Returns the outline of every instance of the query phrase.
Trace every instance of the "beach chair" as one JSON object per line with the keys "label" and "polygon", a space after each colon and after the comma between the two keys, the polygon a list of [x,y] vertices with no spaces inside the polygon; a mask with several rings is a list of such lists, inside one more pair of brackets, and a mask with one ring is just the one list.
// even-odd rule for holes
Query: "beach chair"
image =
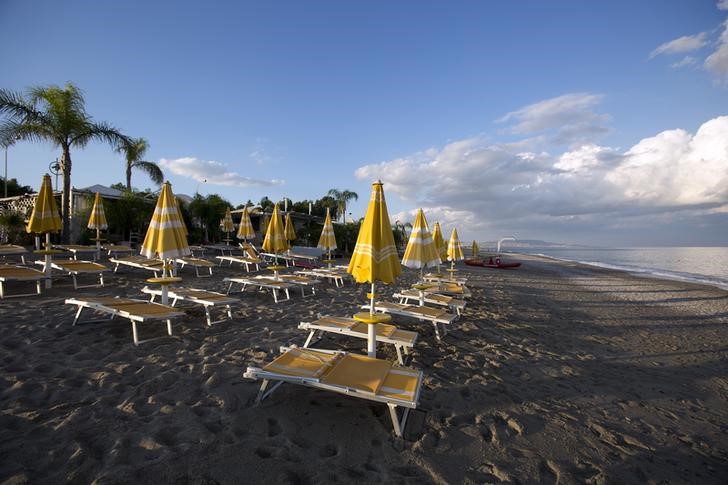
{"label": "beach chair", "polygon": [[297,275],[283,274],[279,274],[279,279],[285,282],[298,287],[301,289],[302,298],[306,298],[305,288],[309,288],[311,291],[311,295],[308,296],[314,296],[316,293],[316,286],[320,284],[320,280],[310,278],[305,276]]}
{"label": "beach chair", "polygon": [[79,306],[73,321],[74,326],[80,323],[92,323],[100,320],[89,320],[81,322],[79,320],[83,310],[88,309],[100,313],[110,315],[110,319],[117,317],[128,319],[132,323],[133,341],[135,345],[150,340],[138,341],[137,323],[144,323],[152,321],[166,321],[168,334],[172,336],[172,329],[171,320],[186,314],[168,306],[141,300],[110,297],[85,297],[83,298],[70,298],[65,300],[66,304]]}
{"label": "beach chair", "polygon": [[109,257],[117,258],[121,255],[130,255],[136,251],[129,246],[121,245],[109,244],[107,245],[103,245],[102,248],[106,252]]}
{"label": "beach chair", "polygon": [[4,260],[9,256],[20,256],[22,264],[26,264],[25,255],[29,252],[24,247],[16,245],[4,244],[0,246],[0,257]]}
{"label": "beach chair", "polygon": [[[327,316],[319,315],[318,319],[312,322],[300,322],[298,329],[309,331],[309,334],[304,344],[304,348],[308,348],[318,333],[319,339],[326,333],[334,333],[367,340],[368,336],[368,325],[350,318]],[[417,332],[402,330],[393,325],[385,324],[376,324],[376,341],[394,345],[396,350],[399,364],[404,365],[404,357],[415,344],[418,336]]]}
{"label": "beach chair", "polygon": [[[383,403],[388,406],[392,423],[396,436],[402,437],[410,409],[417,408],[423,377],[422,371],[398,365],[388,361],[339,351],[304,349],[293,347],[281,347],[281,355],[262,368],[248,367],[244,374],[245,378],[263,380],[256,400],[256,404],[268,397],[283,383],[290,383],[342,394],[352,397]],[[401,419],[398,415],[398,406],[404,409]],[[268,390],[269,383],[275,384]]]}
{"label": "beach chair", "polygon": [[113,272],[116,273],[121,265],[153,272],[154,276],[157,277],[163,270],[163,262],[160,260],[147,258],[143,256],[135,255],[137,256],[129,256],[114,258],[109,258],[109,261],[115,265]]}
{"label": "beach chair", "polygon": [[[41,271],[27,267],[12,265],[4,265],[0,265],[0,299],[15,297],[20,297],[29,296],[37,294],[41,295],[41,280],[45,279],[46,275]],[[36,284],[36,293],[28,293],[7,295],[5,285],[7,283],[16,281],[34,281]]]}
{"label": "beach chair", "polygon": [[[170,287],[168,290],[168,296],[172,301],[171,306],[175,307],[178,301],[202,305],[206,315],[206,321],[208,326],[226,321],[232,319],[231,305],[241,303],[239,299],[233,298],[220,293],[205,290],[188,288],[176,288]],[[154,302],[155,297],[161,296],[163,290],[156,288],[150,288],[145,286],[141,291],[146,294],[150,294],[150,301]],[[219,320],[213,321],[211,315],[211,310],[219,307],[223,307],[227,317]]]}
{"label": "beach chair", "polygon": [[[110,270],[105,266],[96,262],[71,259],[65,260],[55,259],[51,261],[51,268],[65,273],[71,276],[73,281],[74,289],[98,287],[104,287],[103,273]],[[98,283],[93,284],[79,285],[77,279],[79,275],[94,275],[98,277]],[[39,260],[34,263],[42,266],[46,265],[44,261]]]}
{"label": "beach chair", "polygon": [[460,299],[470,298],[472,295],[470,291],[467,287],[453,283],[434,283],[423,291],[427,294],[437,294],[456,297]]}
{"label": "beach chair", "polygon": [[77,260],[79,255],[91,255],[91,257],[94,261],[96,259],[97,251],[97,247],[94,245],[80,245],[62,244],[57,245],[52,245],[53,248],[72,253],[73,260]]}
{"label": "beach chair", "polygon": [[203,249],[212,251],[213,253],[217,252],[220,255],[224,256],[226,255],[231,256],[233,252],[237,249],[235,246],[226,245],[222,244],[210,244],[208,245],[202,245]]}
{"label": "beach chair", "polygon": [[[178,258],[174,261],[180,266],[180,269],[184,269],[184,267],[188,265],[194,267],[197,277],[209,277],[213,275],[212,268],[216,265],[208,260],[202,258],[192,257],[181,257],[183,258]],[[200,274],[200,268],[206,268],[209,274]]]}
{"label": "beach chair", "polygon": [[392,298],[398,298],[400,303],[409,304],[411,300],[418,304],[428,303],[440,306],[445,306],[455,311],[460,316],[466,305],[465,300],[456,299],[452,296],[442,295],[434,293],[429,293],[424,290],[422,294],[417,289],[408,289],[394,293]]}
{"label": "beach chair", "polygon": [[334,272],[329,272],[314,270],[300,270],[296,271],[296,275],[309,276],[316,278],[324,279],[332,281],[337,287],[343,286],[344,282],[344,277],[340,273]]}
{"label": "beach chair", "polygon": [[467,282],[467,277],[452,277],[448,275],[442,275],[434,273],[428,273],[423,276],[423,280],[429,282],[449,284],[465,285]]}
{"label": "beach chair", "polygon": [[[290,299],[289,289],[292,285],[281,280],[276,280],[271,277],[264,277],[260,276],[255,278],[245,277],[228,277],[224,278],[224,281],[229,283],[227,294],[230,294],[233,284],[242,284],[241,292],[244,292],[247,286],[256,287],[260,290],[266,289],[271,291],[275,303],[279,303],[281,301],[286,301]],[[279,300],[279,292],[283,292],[285,299]]]}
{"label": "beach chair", "polygon": [[[388,313],[393,315],[409,317],[424,321],[429,321],[433,325],[437,339],[441,341],[441,336],[439,330],[439,323],[443,328],[443,337],[447,332],[447,326],[456,320],[459,316],[447,312],[446,310],[424,306],[409,305],[392,302],[375,301],[375,312]],[[372,307],[369,303],[361,307],[368,310]]]}
{"label": "beach chair", "polygon": [[234,263],[239,263],[245,267],[246,272],[250,272],[250,267],[255,265],[255,270],[258,271],[260,270],[260,265],[264,261],[257,257],[253,258],[246,255],[241,256],[225,255],[221,256],[216,256],[216,259],[219,260],[219,265],[222,266],[223,262],[228,262],[230,267]]}

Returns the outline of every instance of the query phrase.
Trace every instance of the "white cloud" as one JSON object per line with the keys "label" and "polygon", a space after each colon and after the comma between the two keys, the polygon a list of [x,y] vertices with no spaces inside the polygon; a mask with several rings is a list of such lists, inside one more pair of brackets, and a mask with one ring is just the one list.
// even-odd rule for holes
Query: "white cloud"
{"label": "white cloud", "polygon": [[705,68],[719,77],[723,81],[728,82],[728,19],[723,23],[724,29],[719,40],[717,49],[707,57],[704,63]]}
{"label": "white cloud", "polygon": [[684,58],[679,61],[675,62],[671,64],[670,65],[671,68],[676,69],[687,66],[694,65],[697,63],[697,59],[695,57],[691,56],[685,56]]}
{"label": "white cloud", "polygon": [[728,10],[728,0],[718,0],[716,7],[720,10]]}
{"label": "white cloud", "polygon": [[[670,221],[689,211],[705,215],[716,208],[728,205],[728,115],[706,121],[693,135],[683,129],[669,130],[640,141],[626,151],[595,144],[584,144],[559,154],[523,151],[519,144],[495,144],[478,137],[453,142],[440,149],[432,148],[414,155],[358,168],[354,174],[361,180],[382,179],[387,194],[396,195],[416,208],[424,206],[430,224],[437,220],[446,225],[468,226],[472,230],[488,231],[490,226],[498,226],[500,232],[560,228],[564,230],[611,227],[638,227],[648,216],[650,221]],[[406,212],[394,215],[402,220],[408,220]]]}
{"label": "white cloud", "polygon": [[690,52],[701,48],[708,44],[706,32],[702,32],[694,35],[683,36],[662,44],[652,51],[649,56],[650,59],[662,54],[672,54]]}
{"label": "white cloud", "polygon": [[285,181],[276,179],[270,180],[260,180],[246,177],[230,169],[228,165],[220,162],[208,160],[202,160],[192,157],[184,157],[175,159],[162,159],[158,162],[161,167],[177,175],[190,178],[199,182],[205,182],[213,185],[247,187],[260,186],[268,186],[281,185]]}
{"label": "white cloud", "polygon": [[550,138],[552,142],[563,144],[588,141],[609,131],[606,124],[609,120],[609,116],[595,112],[593,108],[603,101],[603,95],[588,93],[571,93],[538,102],[508,113],[497,121],[503,123],[514,123],[506,130],[513,134],[530,134],[544,132],[551,132]]}

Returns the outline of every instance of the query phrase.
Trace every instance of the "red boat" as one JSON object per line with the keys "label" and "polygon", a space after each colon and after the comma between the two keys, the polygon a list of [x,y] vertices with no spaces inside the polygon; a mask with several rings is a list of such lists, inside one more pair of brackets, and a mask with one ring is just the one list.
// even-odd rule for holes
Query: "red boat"
{"label": "red boat", "polygon": [[497,258],[490,257],[488,261],[478,258],[465,259],[464,261],[467,265],[484,267],[488,268],[499,269],[508,269],[517,268],[521,266],[521,262],[505,262],[500,259],[500,257],[495,257]]}

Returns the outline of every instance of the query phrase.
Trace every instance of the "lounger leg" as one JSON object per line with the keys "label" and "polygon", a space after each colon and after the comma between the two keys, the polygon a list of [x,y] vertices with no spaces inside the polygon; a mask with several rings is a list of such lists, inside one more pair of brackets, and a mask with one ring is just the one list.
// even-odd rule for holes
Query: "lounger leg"
{"label": "lounger leg", "polygon": [[231,321],[233,317],[232,316],[231,306],[230,305],[226,305],[228,318],[229,318]]}
{"label": "lounger leg", "polygon": [[172,324],[171,319],[168,319],[167,322],[167,327],[168,333],[170,336],[173,335],[172,328]]}
{"label": "lounger leg", "polygon": [[273,288],[271,290],[274,298],[274,302],[277,304],[278,302],[277,289]]}
{"label": "lounger leg", "polygon": [[104,286],[103,273],[99,273],[99,283],[102,288]]}
{"label": "lounger leg", "polygon": [[435,330],[436,337],[438,341],[441,341],[441,338],[437,322],[432,322]]}
{"label": "lounger leg", "polygon": [[397,351],[398,360],[401,365],[404,365],[404,361],[400,345],[395,345],[396,353]]}
{"label": "lounger leg", "polygon": [[[4,297],[4,282],[0,281],[0,299],[3,299]],[[40,290],[38,286],[39,291],[38,291],[40,294]]]}
{"label": "lounger leg", "polygon": [[208,306],[204,306],[204,308],[206,315],[207,327],[212,326],[212,321],[210,313],[210,310]]}
{"label": "lounger leg", "polygon": [[135,346],[139,344],[136,323],[133,319],[132,321],[133,340]]}
{"label": "lounger leg", "polygon": [[77,323],[80,317],[82,311],[84,307],[80,305],[77,311],[72,325],[75,326]]}
{"label": "lounger leg", "polygon": [[409,412],[409,408],[405,409],[401,420],[397,417],[396,405],[387,402],[395,433],[398,437],[402,438],[404,429]]}
{"label": "lounger leg", "polygon": [[311,330],[303,346],[304,348],[308,348],[308,347],[313,339],[314,336],[316,331],[315,330]]}
{"label": "lounger leg", "polygon": [[269,383],[269,380],[265,379],[264,379],[261,386],[258,394],[255,401],[256,405],[261,403],[260,402],[264,399],[264,395],[267,387]]}

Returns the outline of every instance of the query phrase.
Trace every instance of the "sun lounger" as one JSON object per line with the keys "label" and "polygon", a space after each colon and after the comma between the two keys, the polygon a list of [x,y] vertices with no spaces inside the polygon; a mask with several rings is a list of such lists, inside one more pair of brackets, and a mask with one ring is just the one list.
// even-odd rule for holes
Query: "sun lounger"
{"label": "sun lounger", "polygon": [[296,272],[296,274],[306,276],[310,276],[315,278],[326,279],[331,281],[338,287],[343,286],[344,277],[339,273],[333,272],[329,272],[314,270],[301,270]]}
{"label": "sun lounger", "polygon": [[238,248],[235,246],[226,245],[218,244],[213,245],[205,245],[201,246],[206,250],[216,252],[220,255],[230,255]]}
{"label": "sun lounger", "polygon": [[[301,385],[354,397],[387,404],[395,433],[398,437],[402,437],[409,411],[417,407],[423,378],[421,371],[397,365],[389,361],[343,352],[282,347],[280,356],[262,368],[248,367],[243,377],[263,380],[256,402],[258,403],[267,397],[284,382]],[[405,408],[402,417],[398,416],[397,407]],[[267,389],[270,382],[275,382],[271,389]]]}
{"label": "sun lounger", "polygon": [[78,305],[78,309],[73,322],[74,326],[79,323],[91,323],[92,321],[79,322],[82,311],[88,309],[100,313],[109,314],[112,320],[116,316],[128,319],[132,323],[133,341],[135,345],[143,342],[138,341],[137,324],[158,320],[166,321],[168,334],[172,336],[172,329],[171,320],[186,314],[168,306],[146,301],[122,298],[106,297],[85,297],[83,298],[72,298],[65,300],[66,304]]}
{"label": "sun lounger", "polygon": [[[446,326],[456,320],[459,316],[447,312],[446,310],[424,306],[409,305],[392,302],[375,301],[375,311],[383,313],[388,313],[393,315],[404,316],[418,319],[428,321],[433,324],[437,340],[441,340],[438,324],[442,324],[443,328],[443,336],[448,332]],[[367,310],[371,308],[370,304],[366,304],[361,307]]]}
{"label": "sun lounger", "polygon": [[435,273],[430,273],[423,276],[424,281],[427,281],[437,283],[453,284],[464,285],[468,282],[466,277],[452,277],[449,275],[445,275],[443,274],[439,275]]}
{"label": "sun lounger", "polygon": [[102,249],[106,251],[108,256],[116,258],[123,254],[130,255],[136,251],[129,246],[109,244],[104,246],[103,244]]}
{"label": "sun lounger", "polygon": [[[40,281],[42,280],[47,276],[42,272],[31,268],[12,265],[0,265],[0,299],[14,297],[20,297],[29,296],[37,294],[41,295],[41,286]],[[5,283],[12,281],[34,281],[36,284],[36,293],[28,293],[8,295],[5,294]]]}
{"label": "sun lounger", "polygon": [[311,289],[311,296],[316,295],[316,287],[320,282],[320,280],[314,279],[304,276],[298,275],[280,274],[279,279],[287,283],[297,286],[301,289],[302,297],[304,298],[307,296],[305,292],[306,287]]}
{"label": "sun lounger", "polygon": [[[64,272],[71,276],[73,281],[74,289],[97,287],[104,287],[103,273],[110,270],[105,266],[95,262],[70,259],[67,260],[55,259],[51,261],[51,268],[60,271]],[[77,279],[79,275],[96,275],[99,280],[96,284],[79,285]],[[36,264],[44,266],[46,261],[35,261]]]}
{"label": "sun lounger", "polygon": [[20,256],[22,264],[25,264],[25,255],[29,252],[24,247],[16,245],[0,245],[0,257],[5,259],[9,256]]}
{"label": "sun lounger", "polygon": [[456,311],[457,315],[461,315],[466,305],[465,300],[456,299],[451,296],[425,292],[421,295],[420,291],[413,289],[409,289],[394,293],[393,298],[398,298],[400,303],[410,303],[410,299],[420,305],[420,297],[423,296],[423,302],[440,306],[446,306]]}
{"label": "sun lounger", "polygon": [[138,256],[130,256],[115,258],[110,258],[109,261],[115,265],[113,272],[116,273],[121,265],[134,268],[141,269],[153,272],[156,278],[163,270],[163,264],[161,260],[145,258],[147,257],[136,255]]}
{"label": "sun lounger", "polygon": [[472,295],[469,289],[464,286],[452,283],[434,283],[425,290],[426,295],[430,293],[456,297],[462,299],[471,297]]}
{"label": "sun lounger", "polygon": [[193,257],[203,257],[207,249],[201,246],[194,245],[190,245],[189,248]]}
{"label": "sun lounger", "polygon": [[275,303],[279,303],[278,292],[281,291],[285,294],[285,299],[279,301],[286,301],[290,299],[289,289],[292,285],[281,280],[276,280],[271,277],[257,277],[253,278],[245,277],[227,277],[223,280],[230,283],[226,294],[230,294],[233,284],[237,283],[242,285],[241,292],[244,292],[247,286],[257,287],[260,290],[266,289],[270,290],[273,296]]}
{"label": "sun lounger", "polygon": [[72,253],[73,259],[77,260],[79,255],[92,255],[92,259],[96,259],[97,249],[96,245],[62,245],[52,245],[53,248],[65,251]]}
{"label": "sun lounger", "polygon": [[[170,287],[168,290],[168,296],[172,301],[171,306],[175,307],[178,301],[187,302],[202,305],[205,311],[207,324],[208,326],[225,321],[226,319],[213,321],[211,315],[211,310],[217,307],[223,307],[227,315],[227,320],[232,319],[231,305],[240,303],[240,299],[232,298],[220,293],[199,289],[177,288]],[[143,287],[142,292],[151,295],[150,301],[154,302],[154,297],[162,295],[162,289]]]}
{"label": "sun lounger", "polygon": [[[326,316],[319,316],[318,320],[311,322],[300,322],[298,329],[309,331],[309,334],[304,344],[304,348],[308,348],[318,332],[321,337],[324,332],[336,333],[366,340],[368,337],[368,325],[350,318]],[[408,354],[408,350],[414,346],[418,336],[416,332],[408,331],[399,329],[393,325],[385,324],[377,324],[376,329],[377,333],[376,338],[377,342],[387,343],[394,345],[397,353],[399,363],[404,365],[403,354]]]}
{"label": "sun lounger", "polygon": [[[192,257],[181,257],[183,258],[178,258],[174,261],[180,265],[180,269],[182,269],[188,265],[194,267],[197,277],[209,277],[213,275],[212,268],[216,265],[208,260],[200,258]],[[205,275],[200,273],[200,268],[207,268],[209,274]]]}
{"label": "sun lounger", "polygon": [[254,264],[256,272],[260,270],[260,265],[263,261],[258,258],[253,259],[245,256],[216,256],[216,259],[220,261],[220,265],[222,266],[223,262],[228,262],[231,267],[233,263],[238,263],[242,264],[245,268],[246,272],[250,272],[250,266]]}

